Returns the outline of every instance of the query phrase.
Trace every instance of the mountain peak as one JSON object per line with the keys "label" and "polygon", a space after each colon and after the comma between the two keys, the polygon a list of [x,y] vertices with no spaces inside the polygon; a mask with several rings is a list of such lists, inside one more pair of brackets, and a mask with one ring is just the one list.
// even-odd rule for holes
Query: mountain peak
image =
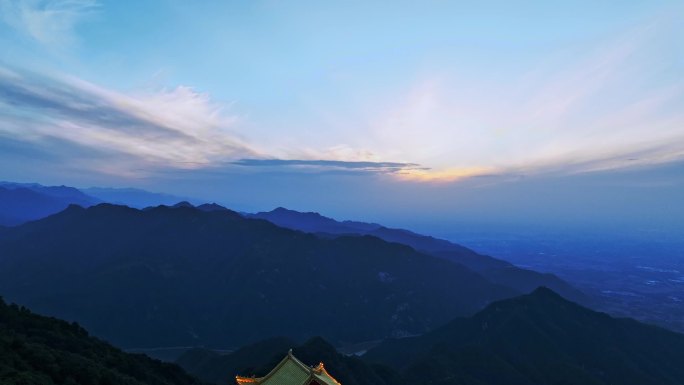
{"label": "mountain peak", "polygon": [[[388,340],[366,353],[364,357],[371,362],[389,365],[407,374],[406,383],[427,383],[449,385],[472,383],[497,385],[516,384],[646,384],[663,384],[684,383],[684,354],[684,335],[631,320],[614,318],[604,313],[594,311],[565,299],[550,289],[542,286],[529,294],[494,302],[472,317],[457,319],[442,327],[413,339]],[[445,373],[456,374],[445,381]]]}
{"label": "mountain peak", "polygon": [[75,204],[69,204],[67,208],[63,211],[72,212],[80,212],[86,210],[81,205]]}
{"label": "mountain peak", "polygon": [[193,208],[196,207],[187,201],[181,201],[172,206],[174,208],[185,207],[189,207]]}
{"label": "mountain peak", "polygon": [[478,314],[485,317],[490,315],[499,313],[503,309],[522,309],[526,312],[532,309],[543,309],[546,311],[559,308],[565,308],[567,304],[571,304],[579,307],[581,306],[565,298],[549,288],[544,286],[540,286],[528,294],[517,297],[505,299],[491,303]]}
{"label": "mountain peak", "polygon": [[530,293],[530,296],[535,297],[541,298],[545,298],[565,300],[563,297],[551,289],[545,286],[539,286],[539,287],[534,290],[534,291]]}
{"label": "mountain peak", "polygon": [[322,337],[320,336],[314,336],[305,341],[306,342],[302,345],[305,347],[310,347],[308,348],[316,347],[320,349],[326,349],[330,351],[334,351],[336,349],[331,344]]}
{"label": "mountain peak", "polygon": [[195,207],[203,211],[208,211],[206,212],[215,211],[226,211],[230,210],[223,206],[216,203],[206,203]]}
{"label": "mountain peak", "polygon": [[271,213],[286,214],[296,215],[307,216],[314,216],[323,218],[327,218],[317,212],[305,212],[289,209],[282,207],[277,207],[277,208],[271,211]]}
{"label": "mountain peak", "polygon": [[280,206],[270,211],[275,213],[282,212],[294,212],[294,210],[291,210],[281,206]]}

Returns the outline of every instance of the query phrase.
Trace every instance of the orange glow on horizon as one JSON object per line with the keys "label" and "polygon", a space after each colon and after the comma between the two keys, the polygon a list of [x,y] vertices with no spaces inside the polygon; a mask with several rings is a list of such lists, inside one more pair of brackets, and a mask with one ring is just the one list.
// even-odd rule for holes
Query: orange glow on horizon
{"label": "orange glow on horizon", "polygon": [[452,168],[440,170],[404,170],[394,175],[400,180],[412,182],[434,182],[438,183],[449,182],[453,182],[473,177],[491,174],[496,172],[495,168],[487,167],[472,167],[468,168]]}

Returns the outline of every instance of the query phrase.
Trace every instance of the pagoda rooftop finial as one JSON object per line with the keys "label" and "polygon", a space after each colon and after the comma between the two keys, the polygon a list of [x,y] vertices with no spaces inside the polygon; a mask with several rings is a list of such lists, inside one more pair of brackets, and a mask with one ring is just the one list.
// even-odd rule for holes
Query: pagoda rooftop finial
{"label": "pagoda rooftop finial", "polygon": [[237,385],[309,385],[313,383],[324,385],[342,385],[326,371],[322,362],[314,367],[308,366],[294,357],[292,349],[289,349],[287,355],[281,360],[279,364],[263,377],[250,377],[236,376]]}

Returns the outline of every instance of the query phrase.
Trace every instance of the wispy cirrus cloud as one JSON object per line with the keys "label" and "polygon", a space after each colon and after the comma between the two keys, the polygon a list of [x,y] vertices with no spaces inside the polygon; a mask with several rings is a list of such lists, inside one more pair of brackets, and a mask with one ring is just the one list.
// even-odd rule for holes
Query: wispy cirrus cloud
{"label": "wispy cirrus cloud", "polygon": [[370,155],[366,152],[359,153],[348,148],[333,148],[321,151],[303,151],[299,149],[287,149],[287,153],[303,155],[307,158],[289,159],[277,157],[276,151],[260,148],[247,140],[241,129],[241,117],[229,111],[229,106],[213,101],[208,95],[184,86],[173,88],[124,93],[107,89],[71,76],[50,75],[24,72],[0,67],[0,136],[31,147],[34,153],[49,153],[56,161],[74,165],[81,169],[112,175],[135,177],[176,170],[190,170],[244,167],[267,171],[271,170],[301,172],[358,172],[380,174],[392,174],[427,169],[415,163],[359,160]]}
{"label": "wispy cirrus cloud", "polygon": [[[98,153],[104,158],[121,160],[120,165],[107,161],[102,166],[110,173],[129,173],[132,161],[138,162],[136,168],[194,168],[205,167],[224,160],[258,156],[258,152],[248,145],[234,129],[240,117],[227,112],[224,106],[214,102],[206,95],[187,87],[138,92],[127,94],[106,89],[72,77],[47,76],[4,69],[0,73],[0,135],[31,143],[38,148],[54,146],[55,140],[87,148],[95,165],[99,159],[91,154]],[[69,161],[69,153],[65,151],[64,160]]]}
{"label": "wispy cirrus cloud", "polygon": [[18,31],[42,44],[51,46],[69,44],[75,40],[74,30],[78,24],[86,20],[96,13],[99,8],[97,0],[0,0],[0,14],[4,22]]}

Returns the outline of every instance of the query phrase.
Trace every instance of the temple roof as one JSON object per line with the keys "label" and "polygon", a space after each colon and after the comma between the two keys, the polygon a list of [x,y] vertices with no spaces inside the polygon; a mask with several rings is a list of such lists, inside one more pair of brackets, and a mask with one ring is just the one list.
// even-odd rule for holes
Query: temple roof
{"label": "temple roof", "polygon": [[236,376],[237,385],[308,385],[315,382],[321,385],[342,385],[326,371],[322,362],[314,367],[309,367],[293,356],[291,348],[288,353],[279,364],[266,375],[262,377],[248,377]]}

